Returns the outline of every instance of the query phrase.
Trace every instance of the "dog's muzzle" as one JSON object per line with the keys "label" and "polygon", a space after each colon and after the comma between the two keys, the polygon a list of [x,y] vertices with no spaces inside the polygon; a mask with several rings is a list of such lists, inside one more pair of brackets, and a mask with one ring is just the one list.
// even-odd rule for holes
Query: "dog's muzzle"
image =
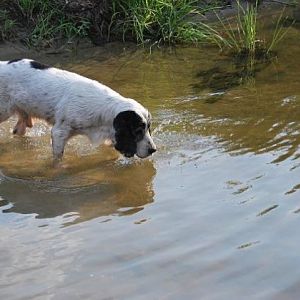
{"label": "dog's muzzle", "polygon": [[151,155],[157,151],[156,145],[154,143],[150,135],[148,134],[147,133],[145,137],[141,142],[137,143],[137,148],[136,155],[140,158],[145,158]]}
{"label": "dog's muzzle", "polygon": [[136,155],[140,158],[145,158],[149,156],[150,156],[158,150],[155,148],[149,148],[147,153],[143,154],[145,153],[140,153],[136,152],[138,153],[128,152],[121,152],[125,157],[130,158],[134,156],[135,155]]}

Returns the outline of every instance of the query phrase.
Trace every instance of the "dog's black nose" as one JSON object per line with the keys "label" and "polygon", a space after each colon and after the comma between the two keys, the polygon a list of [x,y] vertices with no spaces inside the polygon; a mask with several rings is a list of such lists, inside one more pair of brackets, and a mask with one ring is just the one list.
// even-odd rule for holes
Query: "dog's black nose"
{"label": "dog's black nose", "polygon": [[157,151],[156,150],[155,148],[152,148],[148,149],[149,156],[150,155],[152,154]]}

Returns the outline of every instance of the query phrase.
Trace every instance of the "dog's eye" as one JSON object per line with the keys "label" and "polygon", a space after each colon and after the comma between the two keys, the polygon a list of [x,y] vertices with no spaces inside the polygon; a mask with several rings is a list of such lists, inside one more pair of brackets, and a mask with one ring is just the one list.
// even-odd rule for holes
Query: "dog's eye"
{"label": "dog's eye", "polygon": [[142,139],[144,134],[144,130],[141,128],[139,128],[134,131],[134,135],[136,138],[136,140],[140,140]]}
{"label": "dog's eye", "polygon": [[136,136],[144,134],[143,133],[143,129],[137,129],[136,131],[135,129],[135,134]]}

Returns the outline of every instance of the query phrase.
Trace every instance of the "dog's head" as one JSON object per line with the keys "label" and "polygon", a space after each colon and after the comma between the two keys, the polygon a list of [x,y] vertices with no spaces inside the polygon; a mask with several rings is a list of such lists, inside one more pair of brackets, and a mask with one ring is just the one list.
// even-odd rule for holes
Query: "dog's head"
{"label": "dog's head", "polygon": [[137,112],[133,110],[127,110],[119,113],[115,118],[113,122],[113,126],[115,131],[115,149],[127,157],[131,157],[136,154],[138,157],[143,158],[149,156],[156,151],[156,147],[151,137],[150,131],[151,119],[150,113],[146,116]]}

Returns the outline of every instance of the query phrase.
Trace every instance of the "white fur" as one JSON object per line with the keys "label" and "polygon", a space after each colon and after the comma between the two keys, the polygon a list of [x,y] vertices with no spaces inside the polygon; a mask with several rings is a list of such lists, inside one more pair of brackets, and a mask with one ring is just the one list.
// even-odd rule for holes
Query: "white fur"
{"label": "white fur", "polygon": [[[119,113],[128,110],[136,112],[146,124],[150,117],[149,112],[140,104],[134,100],[126,98],[122,96],[108,87],[94,80],[89,79],[74,73],[52,67],[44,70],[32,68],[30,64],[32,60],[24,59],[17,62],[8,64],[8,61],[0,62],[0,123],[4,121],[14,114],[19,114],[19,120],[15,128],[14,132],[20,135],[24,135],[27,127],[32,127],[31,118],[38,118],[46,120],[49,124],[53,125],[52,132],[52,143],[54,159],[59,161],[62,157],[65,144],[70,137],[76,134],[86,134],[93,143],[101,143],[109,139],[114,145],[115,141],[115,131],[113,127],[113,120]],[[137,155],[140,157],[147,157],[149,148],[155,149],[154,143],[148,131],[147,131],[142,141],[137,144]]]}

